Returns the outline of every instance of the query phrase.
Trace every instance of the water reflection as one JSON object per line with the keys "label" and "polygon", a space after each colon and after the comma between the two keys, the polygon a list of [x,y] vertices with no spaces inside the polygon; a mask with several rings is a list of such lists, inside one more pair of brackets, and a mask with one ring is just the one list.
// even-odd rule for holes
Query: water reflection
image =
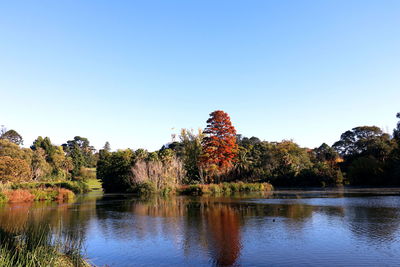
{"label": "water reflection", "polygon": [[[324,265],[355,264],[365,261],[378,263],[382,261],[389,265],[400,260],[399,223],[400,202],[399,191],[392,189],[380,196],[379,192],[351,191],[282,191],[267,195],[253,195],[226,197],[155,197],[144,199],[134,198],[130,196],[91,194],[81,197],[74,203],[58,204],[54,203],[12,204],[0,206],[0,228],[7,231],[13,231],[27,224],[50,224],[54,230],[62,226],[72,238],[84,238],[88,256],[95,264],[112,266],[169,265],[213,265],[217,266],[287,264],[305,265],[323,260]],[[357,253],[348,253],[356,248]]]}

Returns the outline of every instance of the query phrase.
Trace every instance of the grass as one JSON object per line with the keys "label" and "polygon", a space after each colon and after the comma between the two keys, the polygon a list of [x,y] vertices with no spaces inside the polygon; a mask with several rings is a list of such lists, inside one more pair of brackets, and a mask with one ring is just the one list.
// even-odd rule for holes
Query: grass
{"label": "grass", "polygon": [[209,184],[204,184],[190,185],[182,186],[177,189],[177,193],[183,195],[197,195],[210,194],[214,195],[223,194],[229,194],[243,192],[252,192],[273,191],[273,186],[268,183],[252,183],[234,182],[231,183]]}
{"label": "grass", "polygon": [[147,195],[155,193],[158,193],[162,195],[176,194],[183,195],[200,195],[209,194],[213,195],[224,194],[243,193],[250,192],[254,192],[273,191],[273,186],[268,183],[253,183],[234,182],[230,183],[210,184],[183,185],[175,187],[167,187],[157,191],[154,185],[150,183],[144,183],[138,184],[133,188],[133,192],[139,195]]}
{"label": "grass", "polygon": [[85,182],[79,181],[63,181],[59,182],[33,182],[19,183],[13,184],[11,185],[11,189],[35,189],[40,188],[38,189],[49,188],[62,188],[67,189],[77,194],[85,193],[89,191],[89,187]]}
{"label": "grass", "polygon": [[97,191],[102,190],[102,185],[100,180],[96,179],[90,179],[86,181],[87,184],[90,191]]}
{"label": "grass", "polygon": [[62,237],[60,233],[56,234],[52,232],[49,226],[30,226],[22,228],[23,230],[8,231],[0,230],[0,266],[9,267],[30,267],[53,266],[63,266],[70,267],[90,266],[83,258],[80,252],[81,251],[82,243],[80,239],[76,239],[72,242],[65,237]]}
{"label": "grass", "polygon": [[30,189],[8,189],[0,192],[0,203],[5,203],[7,202],[12,203],[16,203],[38,201],[56,201],[60,202],[69,201],[75,198],[75,194],[71,190],[63,188],[57,187],[35,187]]}
{"label": "grass", "polygon": [[100,181],[96,179],[91,179],[86,182],[80,181],[73,181],[33,182],[29,182],[10,184],[0,184],[0,203],[11,202],[19,202],[42,201],[67,201],[72,200],[75,196],[75,194],[80,194],[95,190],[101,190],[102,188]]}

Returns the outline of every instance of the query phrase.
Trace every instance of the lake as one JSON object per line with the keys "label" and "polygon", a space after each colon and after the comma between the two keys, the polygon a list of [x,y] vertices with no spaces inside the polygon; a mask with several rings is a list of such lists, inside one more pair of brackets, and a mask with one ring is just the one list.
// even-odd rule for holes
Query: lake
{"label": "lake", "polygon": [[164,198],[154,197],[147,199],[136,198],[129,195],[106,195],[96,191],[78,198],[74,203],[60,204],[55,203],[11,204],[0,206],[0,227],[4,229],[14,229],[27,223],[34,224],[49,224],[55,229],[62,228],[64,232],[83,239],[84,245],[83,251],[90,262],[99,266],[275,266],[300,266],[304,265],[325,266],[398,265],[400,261],[400,189],[348,189],[341,188],[332,190],[279,190],[270,193],[221,197],[204,196],[200,197],[177,196]]}

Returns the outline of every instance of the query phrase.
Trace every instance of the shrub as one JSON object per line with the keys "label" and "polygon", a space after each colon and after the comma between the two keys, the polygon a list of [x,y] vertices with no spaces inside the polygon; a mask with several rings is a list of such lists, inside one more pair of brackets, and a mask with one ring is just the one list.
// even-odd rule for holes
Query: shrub
{"label": "shrub", "polygon": [[139,183],[134,185],[132,188],[134,193],[141,195],[146,195],[155,193],[157,191],[155,186],[153,183],[149,182],[142,182],[144,183]]}
{"label": "shrub", "polygon": [[53,188],[55,187],[62,188],[70,190],[76,194],[78,194],[85,193],[90,191],[89,186],[85,183],[81,181],[67,181],[63,182],[40,182],[20,183],[14,184],[10,187],[13,189],[24,189]]}
{"label": "shrub", "polygon": [[1,192],[0,193],[0,203],[7,202],[8,200],[7,196],[5,194]]}
{"label": "shrub", "polygon": [[2,193],[0,191],[0,202],[19,202],[42,201],[51,201],[55,200],[60,201],[64,201],[74,199],[75,195],[72,191],[67,189],[54,187],[50,188],[46,188],[42,187],[43,188],[21,189],[9,190]]}
{"label": "shrub", "polygon": [[229,186],[230,186],[230,190],[233,192],[240,192],[241,190],[241,184],[239,183],[230,183]]}
{"label": "shrub", "polygon": [[96,179],[96,170],[93,168],[86,168],[84,167],[80,169],[79,176],[79,180],[86,181],[92,179]]}
{"label": "shrub", "polygon": [[36,201],[49,201],[54,200],[57,198],[58,194],[57,190],[50,188],[46,188],[48,189],[32,189],[31,188],[30,193],[34,195],[35,198],[33,199]]}
{"label": "shrub", "polygon": [[27,190],[22,189],[18,189],[16,190],[5,191],[4,193],[6,196],[9,202],[29,202],[34,200],[35,198],[36,197]]}
{"label": "shrub", "polygon": [[11,185],[13,184],[10,183],[0,183],[0,192],[1,192],[11,189]]}
{"label": "shrub", "polygon": [[176,188],[172,187],[167,187],[163,188],[160,192],[161,195],[165,196],[176,193]]}
{"label": "shrub", "polygon": [[202,195],[203,193],[203,191],[201,185],[190,185],[181,188],[180,193],[186,195]]}
{"label": "shrub", "polygon": [[342,173],[339,168],[336,168],[326,163],[322,162],[323,163],[316,163],[313,167],[308,169],[302,170],[298,176],[293,179],[292,184],[294,186],[334,186],[343,183],[343,177]]}
{"label": "shrub", "polygon": [[178,193],[186,195],[193,195],[212,194],[216,195],[221,194],[229,194],[239,192],[250,192],[265,191],[269,191],[273,190],[272,185],[267,183],[245,183],[239,182],[237,183],[226,183],[218,184],[200,185],[202,184],[195,185],[183,186],[179,188]]}
{"label": "shrub", "polygon": [[210,183],[209,188],[210,193],[214,194],[218,194],[222,193],[222,188],[217,184],[211,184]]}
{"label": "shrub", "polygon": [[76,194],[80,194],[89,192],[90,190],[89,186],[84,182],[80,181],[70,181],[66,182],[60,182],[52,184],[54,185],[54,186],[70,190],[74,193]]}
{"label": "shrub", "polygon": [[73,192],[67,189],[61,188],[56,191],[58,194],[56,198],[57,201],[66,201],[74,199],[75,196]]}
{"label": "shrub", "polygon": [[220,183],[220,186],[222,186],[222,190],[223,192],[228,194],[231,193],[231,187],[229,183],[224,183],[221,185]]}

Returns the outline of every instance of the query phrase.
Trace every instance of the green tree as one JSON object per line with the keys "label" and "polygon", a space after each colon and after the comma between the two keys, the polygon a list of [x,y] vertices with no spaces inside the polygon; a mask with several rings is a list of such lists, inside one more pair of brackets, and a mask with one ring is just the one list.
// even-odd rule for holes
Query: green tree
{"label": "green tree", "polygon": [[281,142],[262,142],[255,144],[253,148],[250,151],[250,158],[252,159],[251,170],[251,176],[264,180],[272,182],[275,185],[283,185],[287,186],[296,183],[295,177],[300,174],[303,170],[308,169],[312,166],[312,163],[307,149],[299,147],[297,144],[292,141],[285,140]]}
{"label": "green tree", "polygon": [[147,161],[158,161],[160,160],[159,156],[157,152],[151,152],[148,154]]}
{"label": "green tree", "polygon": [[182,129],[179,137],[181,145],[181,157],[183,160],[185,169],[187,173],[187,183],[192,183],[199,182],[204,183],[202,173],[200,166],[200,159],[202,151],[202,141],[204,136],[200,128],[196,134],[193,130]]}
{"label": "green tree", "polygon": [[244,147],[240,146],[239,145],[239,150],[237,159],[235,163],[235,174],[236,178],[242,178],[247,179],[251,177],[249,174],[250,169],[253,162],[250,156],[249,150]]}
{"label": "green tree", "polygon": [[340,164],[341,169],[347,174],[347,177],[351,184],[358,185],[383,185],[392,183],[391,173],[392,173],[395,165],[393,159],[394,152],[396,149],[397,144],[389,135],[385,133],[379,128],[375,126],[364,126],[355,128],[342,134],[340,140],[333,145],[334,149],[340,153],[343,157],[345,161]]}
{"label": "green tree", "polygon": [[13,183],[29,181],[30,180],[32,176],[30,167],[26,161],[21,159],[16,158],[12,158],[8,156],[0,156],[0,183],[13,182]]}
{"label": "green tree", "polygon": [[394,140],[395,138],[400,145],[400,111],[399,114],[398,112],[396,116],[399,120],[398,124],[397,122],[397,126],[394,130],[394,134],[393,132]]}
{"label": "green tree", "polygon": [[32,176],[34,180],[38,180],[42,179],[42,178],[50,175],[52,171],[52,167],[51,166],[46,160],[46,153],[43,148],[38,148],[33,151],[32,156],[31,166],[32,172]]}
{"label": "green tree", "polygon": [[83,167],[87,164],[86,160],[82,151],[77,143],[75,143],[71,150],[69,154],[72,160],[74,166],[71,173],[73,178],[76,179],[77,179],[80,173],[82,167]]}
{"label": "green tree", "polygon": [[107,140],[103,148],[103,149],[109,152],[111,151],[111,147],[109,142]]}
{"label": "green tree", "polygon": [[6,139],[0,139],[0,156],[7,156],[24,160],[29,164],[30,164],[32,155],[32,151],[30,149],[22,148],[18,145]]}
{"label": "green tree", "polygon": [[397,126],[394,130],[393,137],[397,144],[397,147],[393,150],[388,163],[391,183],[395,185],[400,185],[400,111],[396,116],[399,120]]}
{"label": "green tree", "polygon": [[70,140],[66,143],[62,145],[67,157],[71,158],[73,164],[73,168],[71,172],[73,179],[78,179],[80,175],[82,167],[96,167],[96,158],[94,155],[95,148],[91,146],[89,140],[86,138],[78,136],[75,136],[73,140]]}
{"label": "green tree", "polygon": [[44,150],[46,159],[48,163],[53,163],[54,159],[54,155],[56,152],[56,148],[51,142],[50,138],[48,137],[42,138],[40,135],[33,143],[31,147],[32,150],[37,150],[40,148]]}
{"label": "green tree", "polygon": [[314,149],[313,151],[315,155],[315,157],[317,161],[328,162],[334,162],[339,158],[339,154],[331,147],[325,143],[324,143],[319,147]]}
{"label": "green tree", "polygon": [[172,161],[176,156],[174,151],[171,149],[163,149],[158,152],[158,158],[164,163],[168,163]]}
{"label": "green tree", "polygon": [[4,139],[8,140],[13,143],[18,145],[22,145],[23,143],[23,139],[21,135],[16,131],[11,129],[12,130],[10,130],[3,132],[5,130],[2,130],[2,132],[0,136],[0,139]]}
{"label": "green tree", "polygon": [[[60,146],[53,145],[49,137],[42,138],[44,137],[39,136],[33,143],[30,148],[34,151],[38,151],[36,158],[39,159],[39,154],[43,156],[48,164],[50,164],[51,168],[51,175],[53,179],[64,179],[68,178],[70,168],[67,167],[69,164],[64,151],[62,147]],[[39,151],[45,151],[43,153]],[[44,173],[42,171],[38,173]],[[44,166],[43,164],[40,165]],[[40,162],[40,160],[37,161]]]}
{"label": "green tree", "polygon": [[238,134],[237,137],[237,143],[238,145],[243,147],[247,149],[250,149],[255,145],[262,142],[261,141],[259,138],[255,137],[254,136],[250,138],[246,137],[244,137],[240,134]]}
{"label": "green tree", "polygon": [[133,165],[134,161],[134,155],[132,150],[128,149],[124,150],[119,150],[115,152],[110,152],[103,150],[99,153],[99,160],[97,166],[97,172],[96,174],[98,179],[101,179],[103,187],[106,192],[125,192],[132,188],[132,173],[131,169]]}
{"label": "green tree", "polygon": [[133,154],[133,158],[135,162],[137,161],[146,160],[149,156],[149,152],[147,150],[143,149],[137,149]]}
{"label": "green tree", "polygon": [[[76,163],[81,165],[79,166],[90,167],[95,167],[96,163],[95,159],[93,155],[95,150],[93,146],[91,146],[89,140],[86,138],[78,136],[75,136],[73,140],[66,141],[68,142],[62,145],[62,146],[64,150],[67,154],[67,156],[71,156],[72,159],[79,159],[79,163],[74,161],[74,166],[75,164]],[[79,150],[81,152],[73,151],[75,150]],[[81,157],[83,157],[83,161],[82,159]]]}
{"label": "green tree", "polygon": [[303,169],[295,179],[292,185],[301,186],[332,186],[339,185],[343,183],[343,174],[339,168],[332,167],[327,161],[323,162],[317,162],[307,169]]}
{"label": "green tree", "polygon": [[[347,158],[355,156],[364,154],[373,148],[376,150],[377,146],[382,148],[381,144],[390,142],[390,136],[382,131],[379,127],[373,126],[363,126],[361,127],[357,127],[342,134],[340,140],[334,143],[333,147],[341,156]],[[375,153],[381,153],[376,151],[375,151]]]}
{"label": "green tree", "polygon": [[357,158],[353,160],[348,168],[348,178],[352,185],[383,185],[387,183],[385,178],[385,166],[383,162],[379,160],[372,156],[363,156]]}

